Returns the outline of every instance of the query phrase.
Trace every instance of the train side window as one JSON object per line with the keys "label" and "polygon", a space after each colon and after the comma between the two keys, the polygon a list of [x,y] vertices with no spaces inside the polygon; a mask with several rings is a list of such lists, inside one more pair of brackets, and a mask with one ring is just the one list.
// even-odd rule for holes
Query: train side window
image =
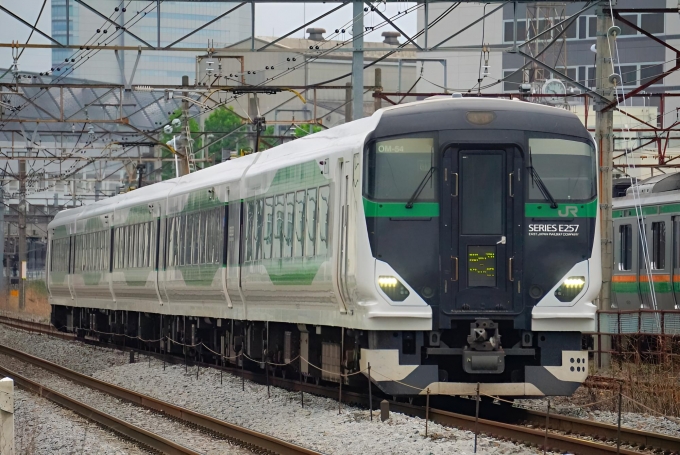
{"label": "train side window", "polygon": [[652,229],[651,268],[654,270],[661,270],[665,269],[665,222],[652,222]]}
{"label": "train side window", "polygon": [[254,226],[255,210],[254,201],[247,202],[246,226],[245,233],[246,233],[245,240],[246,249],[245,262],[250,262],[253,258],[253,234]]}
{"label": "train side window", "polygon": [[274,223],[273,217],[274,211],[274,199],[271,197],[264,199],[264,221],[263,248],[263,259],[270,259],[272,256],[273,227]]}
{"label": "train side window", "polygon": [[168,266],[173,267],[178,264],[178,237],[177,220],[177,216],[170,218],[169,226],[169,235],[168,233],[170,244],[168,253],[169,261]]}
{"label": "train side window", "polygon": [[286,196],[285,221],[285,229],[284,238],[285,240],[283,248],[283,257],[289,258],[292,257],[293,245],[293,241],[295,202],[295,193],[288,193]]}
{"label": "train side window", "polygon": [[263,199],[258,199],[255,203],[255,212],[254,253],[254,260],[262,260],[262,240],[263,218]]}
{"label": "train side window", "polygon": [[295,257],[304,257],[305,232],[304,234],[305,226],[305,191],[303,190],[297,192],[295,198],[295,221],[294,254]]}
{"label": "train side window", "polygon": [[330,197],[330,189],[328,185],[319,188],[319,217],[318,221],[319,225],[318,238],[319,238],[317,250],[317,254],[323,256],[327,255],[329,243],[329,219]]}
{"label": "train side window", "polygon": [[632,270],[632,225],[628,224],[619,226],[619,252],[618,271],[628,271]]}
{"label": "train side window", "polygon": [[205,229],[205,225],[204,221],[205,217],[205,212],[199,211],[194,214],[195,218],[195,224],[193,228],[194,234],[194,243],[193,260],[193,264],[199,264],[203,263],[203,252],[206,234]]}
{"label": "train side window", "polygon": [[176,261],[175,266],[179,266],[183,265],[184,249],[184,243],[183,245],[184,238],[183,225],[184,215],[180,215],[175,217],[176,241],[177,241],[176,246]]}
{"label": "train side window", "polygon": [[305,252],[308,257],[315,255],[316,248],[317,216],[317,188],[307,190],[306,214],[307,234],[305,244]]}
{"label": "train side window", "polygon": [[272,258],[281,258],[283,240],[284,218],[285,195],[277,195],[276,198],[275,212],[274,235]]}

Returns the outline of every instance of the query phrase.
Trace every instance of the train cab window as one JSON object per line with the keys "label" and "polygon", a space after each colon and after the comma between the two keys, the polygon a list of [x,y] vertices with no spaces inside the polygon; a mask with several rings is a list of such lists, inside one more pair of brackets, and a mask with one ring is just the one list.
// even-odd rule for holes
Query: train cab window
{"label": "train cab window", "polygon": [[330,196],[330,189],[327,185],[319,188],[319,207],[318,224],[319,228],[318,233],[318,244],[316,254],[324,257],[328,253],[329,239],[329,218]]}
{"label": "train cab window", "polygon": [[[527,165],[532,166],[554,199],[558,201],[590,200],[596,196],[596,161],[594,148],[590,143],[551,137],[534,137],[529,139],[530,156]],[[545,197],[539,189],[539,184],[528,185],[530,199],[544,201]]]}
{"label": "train cab window", "polygon": [[652,222],[652,244],[650,249],[651,251],[651,268],[654,270],[661,270],[665,269],[665,247],[666,243],[665,236],[665,222]]}
{"label": "train cab window", "polygon": [[294,257],[304,257],[304,243],[305,237],[304,238],[305,221],[305,191],[303,190],[297,192],[295,196],[295,222],[294,245]]}
{"label": "train cab window", "polygon": [[316,244],[317,222],[317,188],[307,190],[306,211],[307,230],[305,238],[305,252],[306,256],[314,256],[316,251],[315,244]]}
{"label": "train cab window", "polygon": [[618,240],[619,246],[618,250],[619,254],[618,267],[618,271],[628,271],[632,270],[632,225],[628,224],[619,226],[619,236]]}
{"label": "train cab window", "polygon": [[431,201],[436,201],[438,182],[436,168],[436,158],[434,152],[434,137],[403,137],[394,139],[376,141],[367,151],[366,160],[366,173],[364,194],[368,199],[382,201],[394,201],[407,202],[418,188],[423,185],[416,202]]}

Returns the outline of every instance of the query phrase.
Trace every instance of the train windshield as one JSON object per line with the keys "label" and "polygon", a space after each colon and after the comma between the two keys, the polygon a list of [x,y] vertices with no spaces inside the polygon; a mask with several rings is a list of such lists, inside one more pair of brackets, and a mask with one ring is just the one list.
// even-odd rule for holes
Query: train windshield
{"label": "train windshield", "polygon": [[[592,145],[586,142],[556,138],[542,138],[529,138],[530,156],[531,164],[537,173],[554,199],[558,201],[585,200],[591,200],[596,194],[596,162],[595,151]],[[529,183],[529,198],[533,200],[546,200],[541,192],[538,185]]]}
{"label": "train windshield", "polygon": [[420,188],[417,198],[417,202],[430,201],[436,200],[437,188],[437,177],[433,169],[436,165],[436,160],[434,152],[434,139],[430,137],[405,137],[378,141],[371,146],[367,155],[366,175],[364,193],[369,199],[384,201],[399,201],[408,202],[413,196],[415,191]]}

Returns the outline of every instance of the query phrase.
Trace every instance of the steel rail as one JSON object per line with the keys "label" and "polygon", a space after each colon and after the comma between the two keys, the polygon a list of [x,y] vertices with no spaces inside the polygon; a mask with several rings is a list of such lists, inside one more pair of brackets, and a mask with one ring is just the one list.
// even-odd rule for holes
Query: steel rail
{"label": "steel rail", "polygon": [[82,416],[98,423],[125,437],[129,438],[145,446],[165,454],[176,455],[202,455],[195,451],[120,419],[42,385],[0,365],[0,373],[13,379],[18,386],[45,398]]}
{"label": "steel rail", "polygon": [[[548,433],[548,446],[578,454],[607,454],[618,453],[615,446],[577,438],[568,434],[586,435],[597,439],[613,441],[617,440],[617,426],[608,424],[551,413],[549,420],[549,429],[563,433]],[[545,440],[545,413],[538,411],[514,408],[524,421],[543,428],[539,430],[520,425],[508,424],[480,418],[479,432],[507,439],[542,446]],[[658,433],[648,432],[621,426],[621,443],[644,449],[652,448],[680,453],[680,438]],[[338,395],[336,388],[270,376],[269,384],[293,391],[301,391],[321,396],[337,399]],[[442,425],[475,431],[474,417],[438,409],[429,408],[429,420]],[[37,322],[17,320],[0,315],[0,323],[17,328],[59,336],[66,339],[76,339],[73,335],[55,331],[53,327]],[[425,418],[425,407],[388,400],[392,411],[421,418]],[[219,368],[237,375],[243,374],[248,380],[265,383],[263,375],[239,368],[219,367],[205,363],[199,363],[207,368]],[[368,398],[363,394],[350,391],[343,391],[343,402],[368,406]],[[642,452],[621,447],[620,453],[626,455],[638,455]],[[156,355],[160,359],[171,360],[171,357]],[[138,351],[145,354],[155,355],[146,351]],[[105,342],[101,345],[111,346]]]}
{"label": "steel rail", "polygon": [[[319,455],[319,453],[274,437],[217,419],[131,390],[96,379],[24,352],[0,345],[0,354],[4,354],[47,370],[81,385],[97,390],[123,400],[160,412],[190,424],[195,425],[256,448],[284,455]],[[165,453],[181,453],[192,454],[197,453],[192,451],[180,452],[168,452],[161,450]],[[88,411],[93,409],[87,406]]]}

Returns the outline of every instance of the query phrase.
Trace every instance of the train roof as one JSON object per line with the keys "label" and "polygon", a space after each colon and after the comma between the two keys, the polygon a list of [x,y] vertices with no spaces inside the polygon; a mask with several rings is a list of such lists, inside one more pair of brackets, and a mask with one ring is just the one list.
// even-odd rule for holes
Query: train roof
{"label": "train roof", "polygon": [[680,173],[675,173],[671,174],[664,174],[651,177],[629,187],[626,191],[626,196],[613,199],[613,208],[623,208],[632,207],[637,204],[647,205],[677,202],[680,198]]}
{"label": "train roof", "polygon": [[[185,176],[161,182],[84,206],[59,212],[48,227],[66,225],[81,219],[190,192],[198,189],[232,182],[240,184],[242,198],[261,190],[266,183],[265,178],[257,178],[273,170],[313,160],[324,159],[339,151],[350,149],[362,149],[367,137],[374,132],[380,135],[394,135],[417,131],[465,128],[485,128],[471,124],[463,117],[469,110],[484,110],[493,111],[497,118],[487,127],[505,129],[525,129],[580,136],[590,139],[589,134],[574,114],[563,109],[514,100],[505,100],[481,98],[447,98],[427,100],[383,108],[369,117],[346,123],[272,148],[259,153],[224,162]],[[523,115],[516,115],[519,110]]]}
{"label": "train roof", "polygon": [[[439,98],[390,107],[386,109],[376,130],[376,135],[394,135],[423,130],[419,125],[426,125],[426,130],[469,129],[514,129],[570,135],[592,140],[592,137],[575,114],[565,109],[516,100],[488,98],[464,97],[466,98]],[[467,112],[480,110],[495,112],[495,119],[489,125],[472,125],[466,118]]]}

